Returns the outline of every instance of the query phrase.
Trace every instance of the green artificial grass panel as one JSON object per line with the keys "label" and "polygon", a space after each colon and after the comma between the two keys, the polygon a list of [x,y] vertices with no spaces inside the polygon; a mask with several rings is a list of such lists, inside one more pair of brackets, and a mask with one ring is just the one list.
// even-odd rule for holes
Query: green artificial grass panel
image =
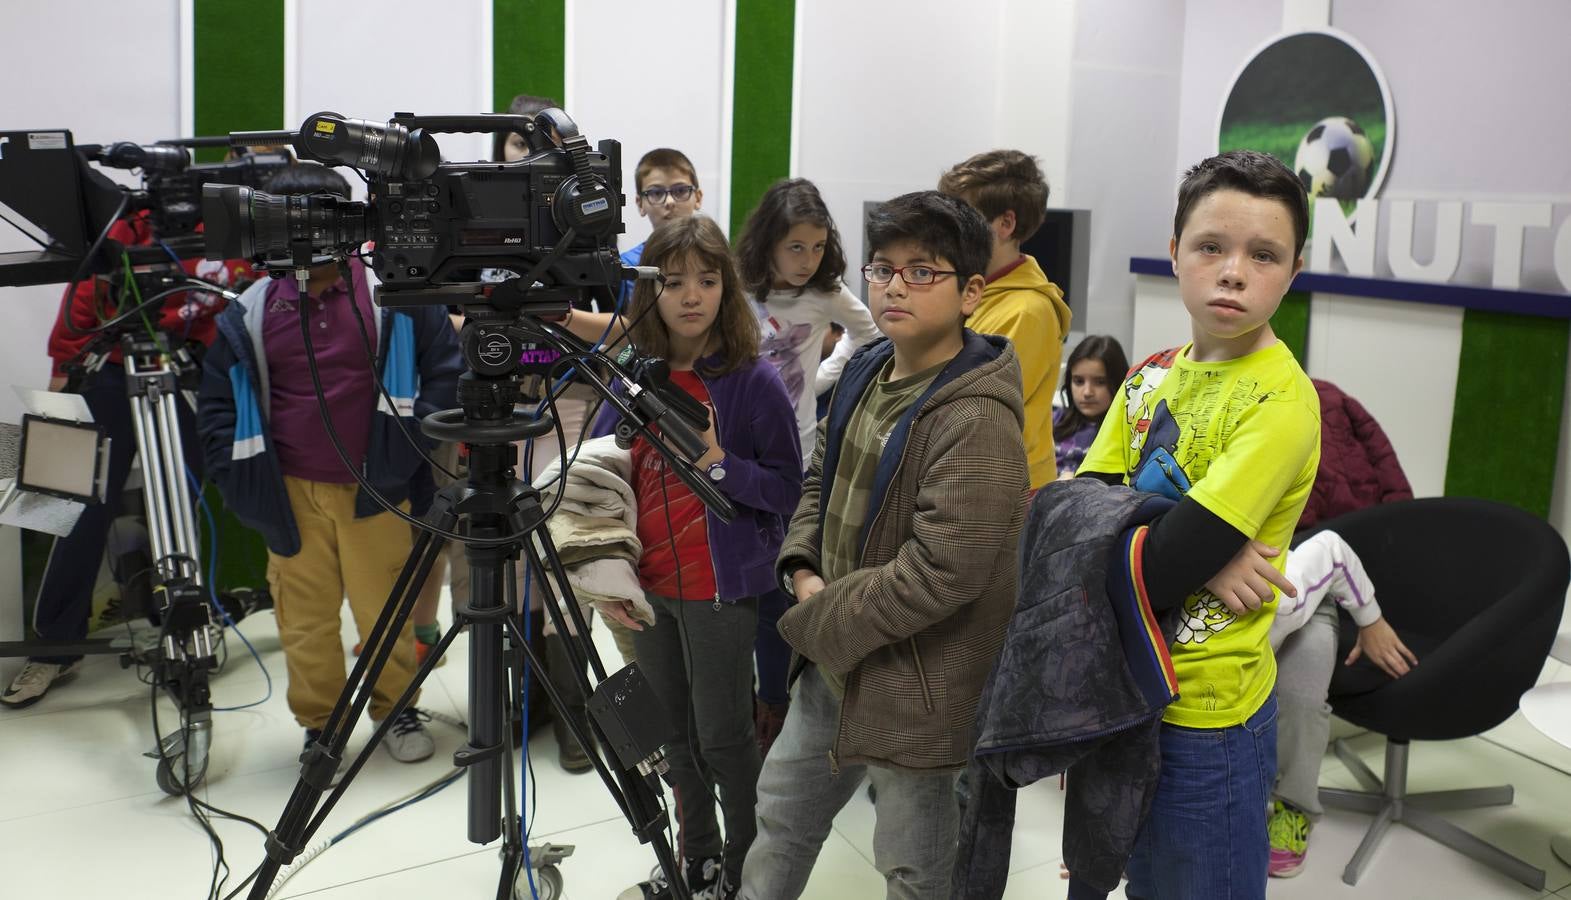
{"label": "green artificial grass panel", "polygon": [[1310,310],[1310,293],[1303,291],[1287,291],[1277,311],[1270,320],[1270,324],[1277,337],[1284,342],[1293,353],[1302,368],[1307,371],[1308,365],[1307,351]]}
{"label": "green artificial grass panel", "polygon": [[1445,487],[1445,495],[1477,497],[1508,503],[1540,516],[1548,516],[1559,449],[1568,344],[1568,321],[1470,310],[1465,312]]}
{"label": "green artificial grass panel", "polygon": [[795,0],[737,0],[730,203],[730,236],[733,241],[740,237],[744,223],[770,185],[789,174]]}
{"label": "green artificial grass panel", "polygon": [[[266,130],[297,127],[300,123],[284,123],[284,0],[202,0],[194,5],[194,126],[197,136],[223,135],[233,131]],[[226,152],[223,148],[206,148],[196,151],[198,162],[221,161]]]}
{"label": "green artificial grass panel", "polygon": [[505,114],[516,94],[528,94],[545,97],[565,104],[565,0],[493,0],[492,13],[493,35],[493,111]]}

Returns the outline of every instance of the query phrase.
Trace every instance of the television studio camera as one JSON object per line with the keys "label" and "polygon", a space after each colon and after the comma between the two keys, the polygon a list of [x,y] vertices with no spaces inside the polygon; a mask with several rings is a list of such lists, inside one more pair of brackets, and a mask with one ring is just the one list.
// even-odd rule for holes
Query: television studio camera
{"label": "television studio camera", "polygon": [[[235,297],[231,288],[190,275],[180,262],[201,256],[201,190],[208,183],[259,186],[293,161],[285,152],[250,153],[219,163],[193,164],[189,146],[228,146],[228,139],[188,139],[147,144],[76,145],[69,130],[0,131],[0,206],[23,220],[5,219],[40,246],[39,250],[0,253],[0,286],[65,283],[60,321],[82,349],[65,367],[74,385],[90,382],[115,350],[122,351],[137,454],[141,460],[146,536],[134,538],[110,554],[124,593],[123,614],[144,613],[159,631],[123,640],[0,642],[0,656],[120,654],[122,666],[145,666],[179,711],[180,726],[144,755],[158,760],[154,778],[162,790],[178,796],[205,778],[211,738],[210,676],[219,664],[220,618],[236,619],[269,603],[264,592],[240,591],[223,597],[224,609],[215,618],[216,586],[205,584],[191,484],[188,480],[177,409],[198,376],[198,362],[181,339],[151,326],[168,298]],[[45,436],[79,434],[92,418],[85,404],[49,402],[47,397],[29,403],[54,413],[24,417],[23,436],[39,439],[35,454],[46,457]],[[114,313],[94,324],[81,324],[74,315],[75,289],[82,280],[100,278],[118,302]],[[48,517],[53,533],[66,534],[86,504],[105,502],[101,492],[56,493],[74,506],[66,516]],[[131,247],[109,239],[117,223],[136,224],[151,240]],[[92,165],[140,172],[141,184],[134,189],[115,182]],[[10,503],[30,482],[21,477],[0,508],[26,505]],[[101,436],[100,458],[106,457],[109,438]],[[32,528],[25,514],[13,522]]]}
{"label": "television studio camera", "polygon": [[[335,261],[350,279],[349,257],[359,256],[379,280],[376,298],[381,307],[459,306],[466,320],[459,338],[466,368],[457,387],[458,408],[429,415],[420,428],[432,440],[463,442],[470,448],[467,478],[438,493],[407,562],[320,737],[302,756],[301,776],[270,839],[249,896],[261,900],[278,873],[301,853],[389,727],[465,625],[470,633],[468,740],[453,761],[468,774],[468,838],[479,845],[504,837],[498,897],[515,895],[524,850],[514,796],[512,728],[523,666],[544,673],[524,634],[512,577],[515,564],[527,565],[557,632],[565,636],[574,679],[588,700],[593,735],[584,733],[547,677],[539,680],[642,842],[650,844],[680,897],[686,895],[667,837],[657,775],[666,771],[661,748],[670,735],[659,701],[635,664],[607,673],[550,538],[540,492],[514,477],[515,443],[555,434],[567,469],[572,451],[554,416],[554,393],[570,380],[588,384],[619,414],[618,442],[645,437],[705,504],[728,521],[736,511],[693,464],[705,451],[706,409],[671,383],[664,363],[625,352],[616,360],[553,323],[573,306],[610,308],[626,278],[659,278],[653,269],[623,269],[614,242],[623,229],[620,145],[604,140],[593,151],[571,118],[557,108],[533,118],[507,115],[421,116],[399,113],[384,125],[323,112],[306,119],[298,132],[242,132],[229,136],[236,146],[291,146],[302,159],[359,169],[368,181],[368,201],[318,195],[274,197],[242,186],[207,185],[202,191],[208,258],[265,257],[272,272],[305,281],[311,268]],[[445,539],[464,542],[472,595],[404,694],[318,811],[349,738]],[[434,134],[519,132],[532,152],[517,162],[443,162]],[[529,398],[522,388],[544,375],[545,393]],[[498,282],[480,279],[487,268],[514,275]],[[300,325],[310,359],[311,335],[303,314]]]}

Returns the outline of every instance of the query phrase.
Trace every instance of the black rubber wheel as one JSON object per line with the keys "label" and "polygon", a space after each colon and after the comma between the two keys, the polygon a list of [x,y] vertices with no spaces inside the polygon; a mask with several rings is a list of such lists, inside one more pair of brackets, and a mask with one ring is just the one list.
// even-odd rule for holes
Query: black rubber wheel
{"label": "black rubber wheel", "polygon": [[[539,900],[555,900],[563,896],[564,880],[557,866],[546,866],[534,872],[534,881]],[[515,884],[513,895],[514,900],[533,900],[530,890],[528,872],[520,872]]]}
{"label": "black rubber wheel", "polygon": [[[185,766],[185,755],[181,753],[160,759],[155,773],[155,777],[158,787],[170,796],[182,796],[187,792],[182,787],[182,780],[186,777]],[[203,759],[199,766],[190,772],[190,787],[194,788],[202,782],[205,777],[207,766],[207,760]]]}

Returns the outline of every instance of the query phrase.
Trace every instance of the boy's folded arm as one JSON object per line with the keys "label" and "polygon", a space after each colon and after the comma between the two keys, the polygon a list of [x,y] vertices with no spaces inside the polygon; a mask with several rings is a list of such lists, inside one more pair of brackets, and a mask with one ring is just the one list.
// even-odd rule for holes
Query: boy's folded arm
{"label": "boy's folded arm", "polygon": [[1267,416],[1263,404],[1240,418],[1225,448],[1211,462],[1206,473],[1175,508],[1155,521],[1147,538],[1143,566],[1153,606],[1159,609],[1175,605],[1216,576],[1260,531],[1270,515],[1299,478],[1315,456],[1320,440],[1318,419],[1305,412],[1301,417],[1292,411],[1302,407],[1278,406]]}
{"label": "boy's folded arm", "polygon": [[[1142,563],[1145,583],[1153,609],[1161,610],[1175,606],[1217,574],[1250,538],[1192,498],[1186,497],[1172,509],[1152,521],[1149,526]],[[1111,485],[1121,485],[1125,482],[1122,474],[1081,470],[1075,476],[1093,479]]]}
{"label": "boy's folded arm", "polygon": [[[1001,546],[1013,546],[1017,540],[1028,476],[1020,430],[1013,420],[998,414],[935,428],[927,467],[921,476],[910,535],[887,564],[858,570],[827,585],[824,590],[788,611],[779,624],[783,634],[804,656],[836,673],[847,672],[872,652],[918,634],[979,597],[1000,574],[979,561],[993,559]],[[1000,455],[999,446],[1012,446],[1014,451]],[[1019,485],[1019,491],[1006,490],[1005,485]]]}
{"label": "boy's folded arm", "polygon": [[1185,497],[1172,509],[1152,521],[1147,534],[1142,562],[1145,585],[1153,609],[1162,610],[1176,606],[1220,572],[1250,538],[1193,498]]}

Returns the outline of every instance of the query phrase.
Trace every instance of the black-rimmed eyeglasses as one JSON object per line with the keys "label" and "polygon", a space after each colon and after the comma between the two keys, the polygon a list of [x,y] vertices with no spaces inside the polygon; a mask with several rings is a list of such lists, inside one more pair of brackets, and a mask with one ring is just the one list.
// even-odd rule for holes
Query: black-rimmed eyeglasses
{"label": "black-rimmed eyeglasses", "polygon": [[928,266],[917,265],[901,267],[896,267],[885,264],[874,263],[863,266],[861,270],[866,280],[874,284],[889,284],[898,273],[905,284],[915,286],[932,284],[942,276],[959,274],[953,270],[938,270]]}
{"label": "black-rimmed eyeglasses", "polygon": [[648,202],[655,205],[663,204],[668,196],[676,202],[686,202],[694,196],[696,189],[693,185],[685,184],[668,186],[657,186],[648,188],[640,192],[640,196]]}

